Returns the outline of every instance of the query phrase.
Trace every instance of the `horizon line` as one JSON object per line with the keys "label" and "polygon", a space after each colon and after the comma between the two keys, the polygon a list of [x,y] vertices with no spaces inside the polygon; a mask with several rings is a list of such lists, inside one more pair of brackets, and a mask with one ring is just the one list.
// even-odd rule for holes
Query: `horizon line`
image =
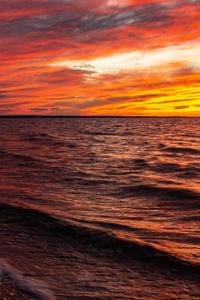
{"label": "horizon line", "polygon": [[0,118],[39,118],[78,118],[117,118],[200,118],[200,116],[132,116],[114,115],[98,115],[100,116],[94,115],[83,116],[79,115],[42,115],[0,115]]}

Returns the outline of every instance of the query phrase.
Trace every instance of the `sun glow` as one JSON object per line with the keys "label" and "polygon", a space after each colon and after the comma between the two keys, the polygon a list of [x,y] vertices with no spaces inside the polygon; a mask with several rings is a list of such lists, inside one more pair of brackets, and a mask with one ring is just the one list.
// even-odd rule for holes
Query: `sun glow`
{"label": "sun glow", "polygon": [[[166,68],[167,63],[169,69],[175,69],[177,64],[181,64],[191,68],[199,70],[200,68],[200,44],[190,47],[187,43],[179,46],[168,47],[157,50],[147,51],[133,51],[128,53],[101,58],[82,60],[68,60],[59,62],[55,62],[50,64],[51,67],[65,67],[75,69],[79,69],[83,70],[92,71],[103,74],[114,73],[126,71],[136,70],[147,69],[158,67],[162,68],[163,64]],[[165,58],[163,63],[163,57]]]}
{"label": "sun glow", "polygon": [[189,0],[185,2],[152,0],[138,1],[127,0],[93,1],[59,1],[52,0],[47,6],[47,1],[34,1],[24,6],[23,10],[16,4],[15,8],[9,5],[5,6],[0,15],[2,27],[0,34],[1,61],[0,92],[0,114],[92,115],[135,115],[200,116],[199,106],[200,88],[200,29],[198,2]]}

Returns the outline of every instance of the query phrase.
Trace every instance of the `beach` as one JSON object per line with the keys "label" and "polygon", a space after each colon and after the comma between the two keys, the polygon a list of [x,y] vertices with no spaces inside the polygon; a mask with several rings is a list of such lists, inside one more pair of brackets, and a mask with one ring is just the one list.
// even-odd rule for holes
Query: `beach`
{"label": "beach", "polygon": [[34,298],[30,296],[29,296],[23,292],[18,289],[17,288],[17,287],[12,284],[7,277],[8,276],[0,276],[0,291],[1,299],[4,300],[33,300]]}

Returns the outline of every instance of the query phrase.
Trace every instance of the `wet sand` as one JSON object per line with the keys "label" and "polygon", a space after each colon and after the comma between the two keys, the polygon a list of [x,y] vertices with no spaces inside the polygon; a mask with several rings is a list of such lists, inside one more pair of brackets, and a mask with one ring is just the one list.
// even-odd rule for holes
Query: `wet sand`
{"label": "wet sand", "polygon": [[0,275],[0,296],[1,300],[31,300],[36,299],[28,295],[16,288],[16,286],[12,284],[12,282],[4,275]]}

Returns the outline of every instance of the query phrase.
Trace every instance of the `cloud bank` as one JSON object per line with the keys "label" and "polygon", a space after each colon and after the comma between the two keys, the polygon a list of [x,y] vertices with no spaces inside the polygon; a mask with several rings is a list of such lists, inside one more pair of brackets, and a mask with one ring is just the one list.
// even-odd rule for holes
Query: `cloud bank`
{"label": "cloud bank", "polygon": [[175,115],[186,116],[200,116],[199,102],[200,72],[200,25],[199,16],[200,10],[199,1],[179,0],[162,1],[156,0],[128,0],[120,1],[88,0],[84,1],[78,0],[35,0],[31,1],[25,0],[8,1],[2,0],[0,4],[0,51],[1,55],[0,84],[0,114],[90,115],[116,115],[135,116],[140,115],[171,116]]}

